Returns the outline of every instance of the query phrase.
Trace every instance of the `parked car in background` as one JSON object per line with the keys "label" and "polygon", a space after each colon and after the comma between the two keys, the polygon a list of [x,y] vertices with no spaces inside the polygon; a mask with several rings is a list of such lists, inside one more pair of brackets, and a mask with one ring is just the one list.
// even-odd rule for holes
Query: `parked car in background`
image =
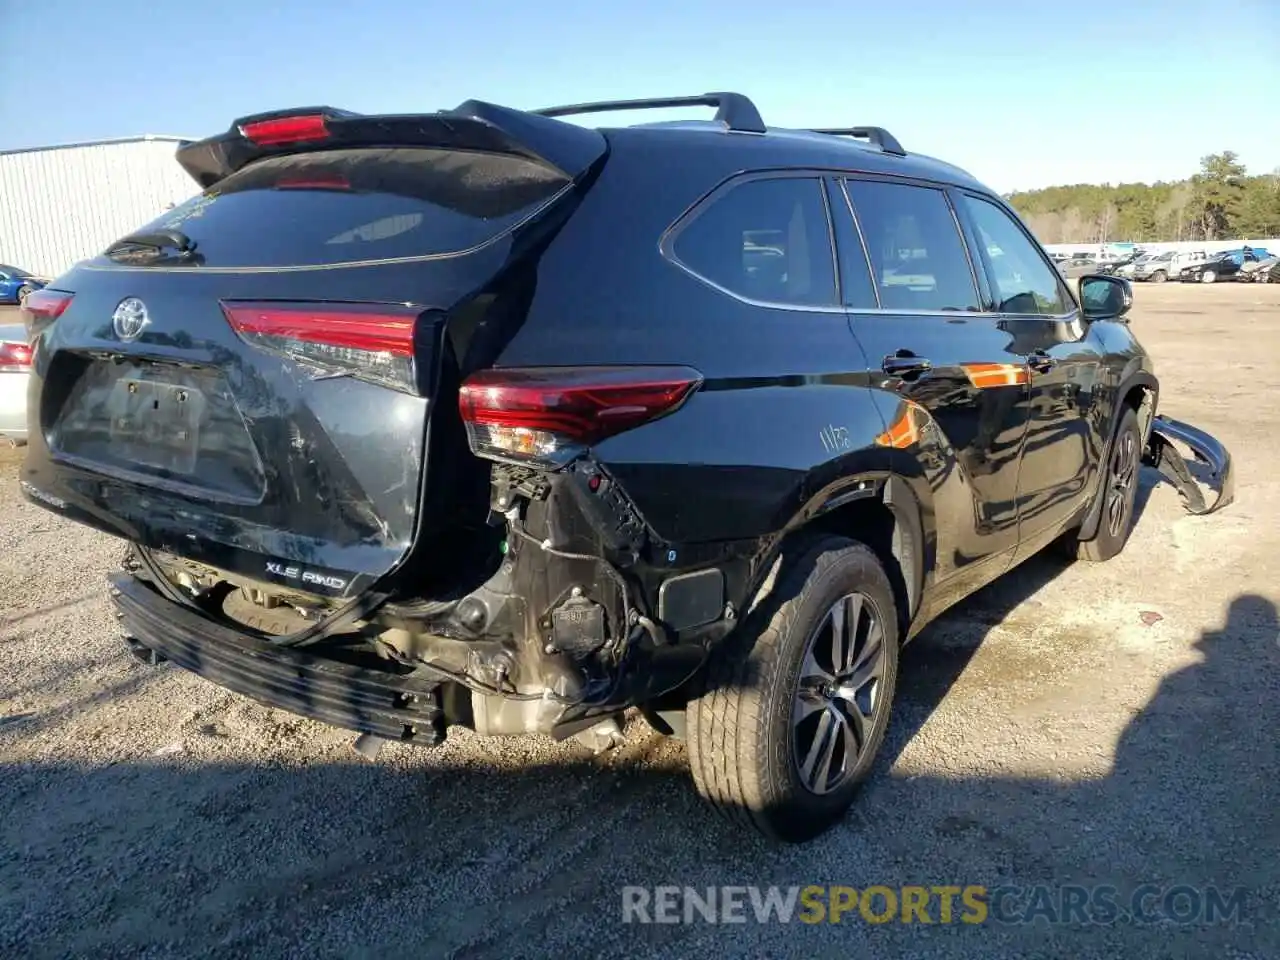
{"label": "parked car in background", "polygon": [[1059,270],[1066,279],[1076,279],[1089,274],[1095,274],[1100,272],[1098,261],[1091,257],[1073,257],[1059,263]]}
{"label": "parked car in background", "polygon": [[1182,252],[1174,253],[1171,262],[1173,268],[1169,277],[1176,279],[1185,267],[1205,262],[1210,258],[1210,254],[1202,250]]}
{"label": "parked car in background", "polygon": [[1236,279],[1245,263],[1254,263],[1272,256],[1265,248],[1242,248],[1221,252],[1202,262],[1182,268],[1179,273],[1179,280],[1183,282],[1194,282],[1209,283]]}
{"label": "parked car in background", "polygon": [[1209,259],[1209,255],[1203,251],[1195,251],[1181,252],[1167,251],[1156,255],[1136,268],[1131,279],[1159,283],[1172,279],[1179,279],[1181,270],[1188,266],[1205,262]]}
{"label": "parked car in background", "polygon": [[1174,272],[1175,252],[1167,251],[1148,256],[1135,263],[1131,272],[1129,278],[1138,281],[1149,281],[1157,283],[1165,282]]}
{"label": "parked car in background", "polygon": [[32,351],[24,324],[16,319],[15,322],[0,324],[0,437],[11,444],[25,441],[27,436],[27,391],[31,369]]}
{"label": "parked car in background", "polygon": [[42,288],[48,283],[48,278],[39,277],[19,268],[7,265],[0,264],[0,303],[19,304],[32,292]]}
{"label": "parked car in background", "polygon": [[1098,272],[1105,275],[1121,276],[1127,279],[1131,279],[1137,264],[1148,259],[1153,255],[1140,251],[1136,251],[1117,260],[1101,263]]}
{"label": "parked car in background", "polygon": [[1246,262],[1241,268],[1238,279],[1242,281],[1265,283],[1280,280],[1280,257],[1272,255],[1256,261]]}

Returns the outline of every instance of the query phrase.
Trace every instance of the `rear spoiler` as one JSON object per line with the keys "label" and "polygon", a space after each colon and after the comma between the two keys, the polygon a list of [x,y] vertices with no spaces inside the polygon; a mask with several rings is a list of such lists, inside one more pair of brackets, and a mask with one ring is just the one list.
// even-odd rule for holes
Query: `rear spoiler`
{"label": "rear spoiler", "polygon": [[388,115],[365,115],[326,106],[305,107],[261,113],[237,119],[227,132],[182,146],[176,151],[176,159],[202,189],[207,189],[252,162],[267,156],[346,147],[426,147],[513,155],[546,165],[576,179],[607,151],[606,139],[598,131],[533,113],[516,110],[477,100],[468,100],[453,109],[430,114]]}

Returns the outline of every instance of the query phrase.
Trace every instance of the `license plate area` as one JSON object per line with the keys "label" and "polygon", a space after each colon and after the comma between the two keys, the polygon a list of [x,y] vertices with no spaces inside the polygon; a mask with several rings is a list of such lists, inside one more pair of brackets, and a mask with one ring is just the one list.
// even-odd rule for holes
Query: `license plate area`
{"label": "license plate area", "polygon": [[194,473],[199,449],[201,428],[207,406],[203,393],[195,387],[162,382],[139,377],[122,377],[113,385],[108,402],[111,441],[121,457],[150,468],[182,474]]}
{"label": "license plate area", "polygon": [[51,374],[71,383],[59,409],[43,411],[46,444],[57,459],[89,470],[193,497],[250,505],[261,503],[266,491],[265,467],[224,371],[170,363],[81,356],[64,353],[54,358],[62,361],[62,369]]}

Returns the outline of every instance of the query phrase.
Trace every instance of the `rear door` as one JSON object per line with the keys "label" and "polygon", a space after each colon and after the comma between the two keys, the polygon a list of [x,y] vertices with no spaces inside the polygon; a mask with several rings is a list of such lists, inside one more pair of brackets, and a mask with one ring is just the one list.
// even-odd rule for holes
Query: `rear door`
{"label": "rear door", "polygon": [[1028,417],[1027,362],[1012,333],[988,312],[984,277],[971,261],[947,190],[930,184],[862,177],[834,181],[846,300],[853,332],[881,377],[879,397],[889,429],[888,443],[916,451],[929,478],[937,533],[937,579],[952,580],[956,593],[963,593],[1002,571],[1018,538],[1016,499],[1018,466]]}
{"label": "rear door", "polygon": [[1088,336],[1078,305],[1030,235],[1006,208],[989,197],[961,191],[957,208],[975,240],[971,245],[995,295],[995,322],[1012,337],[1013,348],[1029,359],[1029,422],[1019,474],[1018,493],[1021,539],[1025,542],[1060,532],[1085,507],[1100,458],[1102,437],[1093,400],[1102,383],[1103,355],[1100,345]]}
{"label": "rear door", "polygon": [[[117,535],[225,570],[314,594],[349,596],[397,565],[417,539],[434,537],[442,548],[461,524],[482,523],[486,492],[457,416],[456,385],[467,346],[446,340],[445,324],[463,303],[482,313],[501,309],[499,280],[528,247],[521,244],[570,192],[573,177],[547,163],[511,152],[339,143],[265,155],[222,179],[101,256],[74,269],[53,284],[68,297],[60,315],[38,340],[33,396],[39,424],[23,471],[26,492]],[[461,500],[473,488],[476,504]]]}

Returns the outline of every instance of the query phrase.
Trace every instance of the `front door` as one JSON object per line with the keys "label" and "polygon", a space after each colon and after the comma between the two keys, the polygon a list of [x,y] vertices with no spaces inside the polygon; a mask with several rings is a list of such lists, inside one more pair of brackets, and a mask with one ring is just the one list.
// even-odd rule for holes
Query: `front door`
{"label": "front door", "polygon": [[928,483],[936,538],[935,579],[950,602],[1004,571],[1018,541],[1016,497],[1019,461],[1028,415],[1028,365],[1009,331],[984,309],[986,280],[969,257],[948,191],[926,184],[862,176],[831,180],[832,206],[842,269],[842,291],[852,327],[882,388],[876,393],[888,426],[886,444],[910,450]]}
{"label": "front door", "polygon": [[1103,371],[1101,346],[1088,335],[1078,307],[1048,260],[1010,212],[989,198],[961,192],[957,208],[968,227],[995,298],[999,325],[1011,335],[1013,351],[1027,356],[1030,369],[1030,415],[1018,481],[1020,538],[1028,543],[1057,535],[1076,522],[1085,509],[1101,457],[1102,429],[1093,400]]}

